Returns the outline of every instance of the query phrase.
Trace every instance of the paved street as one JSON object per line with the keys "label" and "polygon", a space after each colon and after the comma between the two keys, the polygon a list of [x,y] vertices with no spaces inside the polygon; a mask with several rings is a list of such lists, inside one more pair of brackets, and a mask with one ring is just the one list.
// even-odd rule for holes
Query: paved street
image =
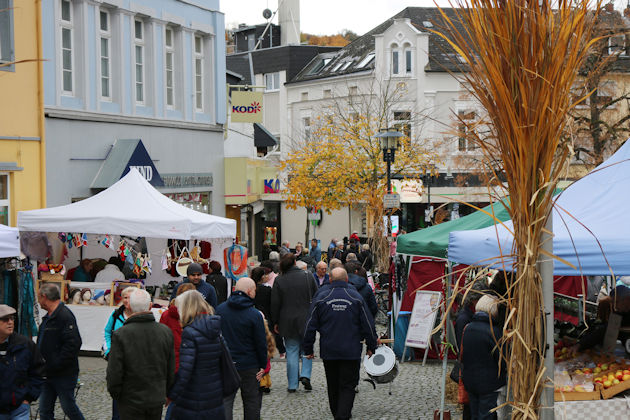
{"label": "paved street", "polygon": [[[399,374],[394,383],[391,397],[388,393],[389,385],[377,385],[375,391],[369,383],[361,381],[353,412],[353,419],[414,419],[428,420],[433,419],[433,411],[440,406],[440,387],[441,363],[429,362],[423,368],[420,363],[406,363],[399,366]],[[279,360],[272,362],[271,374],[273,383],[271,393],[263,397],[262,419],[325,419],[330,418],[327,400],[323,363],[319,360],[314,361],[312,380],[314,390],[308,394],[301,389],[296,394],[289,394],[285,391],[287,387],[285,362]],[[80,357],[81,372],[80,379],[83,384],[77,398],[80,407],[87,420],[107,420],[111,414],[111,399],[106,391],[105,380],[106,361],[97,357]],[[236,398],[234,419],[242,419],[242,407],[240,396]],[[55,418],[62,419],[63,415],[59,409]],[[367,377],[362,371],[361,378]],[[450,407],[454,414],[455,407]]]}

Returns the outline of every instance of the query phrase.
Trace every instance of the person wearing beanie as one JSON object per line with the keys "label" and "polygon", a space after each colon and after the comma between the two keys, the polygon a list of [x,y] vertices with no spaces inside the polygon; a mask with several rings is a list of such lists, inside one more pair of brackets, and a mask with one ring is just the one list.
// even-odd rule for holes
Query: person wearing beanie
{"label": "person wearing beanie", "polygon": [[201,265],[197,263],[191,263],[187,269],[187,276],[180,283],[175,286],[171,295],[171,301],[177,296],[177,290],[180,285],[184,283],[191,283],[195,286],[196,290],[203,295],[207,303],[211,305],[213,309],[217,307],[217,296],[215,288],[213,286],[202,279],[203,269]]}

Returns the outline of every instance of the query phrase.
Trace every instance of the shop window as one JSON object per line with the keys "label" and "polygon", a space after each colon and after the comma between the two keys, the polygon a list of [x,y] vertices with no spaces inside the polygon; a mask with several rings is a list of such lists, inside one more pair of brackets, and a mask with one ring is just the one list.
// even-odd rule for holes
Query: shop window
{"label": "shop window", "polygon": [[211,200],[210,193],[206,192],[201,192],[197,193],[165,193],[166,196],[179,204],[194,210],[204,213],[211,213],[212,206],[211,205]]}
{"label": "shop window", "polygon": [[0,174],[0,223],[5,225],[9,225],[10,204],[9,193],[9,174]]}
{"label": "shop window", "polygon": [[[13,0],[0,0],[0,64],[12,63],[14,60],[14,46],[13,23]],[[14,65],[3,65],[0,69],[6,71],[14,71]]]}

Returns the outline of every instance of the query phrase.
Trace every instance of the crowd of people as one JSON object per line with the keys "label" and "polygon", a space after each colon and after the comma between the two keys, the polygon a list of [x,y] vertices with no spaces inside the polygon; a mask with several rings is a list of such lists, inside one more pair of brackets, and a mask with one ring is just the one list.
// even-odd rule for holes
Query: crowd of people
{"label": "crowd of people", "polygon": [[[343,253],[324,261],[316,240],[307,251],[300,246],[293,251],[271,252],[268,259],[252,270],[249,277],[240,278],[233,287],[210,262],[211,272],[204,281],[202,267],[195,263],[189,264],[186,277],[174,288],[168,309],[162,313],[160,322],[155,322],[150,295],[143,289],[129,286],[122,291],[121,306],[112,312],[104,331],[103,355],[107,361],[106,379],[107,389],[112,398],[112,419],[160,419],[166,406],[166,419],[187,419],[194,418],[231,419],[237,392],[231,389],[227,366],[231,366],[238,374],[238,381],[245,419],[259,419],[264,394],[271,391],[270,360],[274,357],[286,358],[287,393],[295,393],[300,386],[307,392],[312,390],[311,375],[316,331],[320,334],[320,356],[324,361],[330,410],[335,419],[350,419],[358,380],[363,341],[369,357],[375,350],[378,342],[374,325],[375,303],[373,291],[367,280],[365,264],[357,256],[358,242],[353,240]],[[0,360],[0,372],[5,380],[0,383],[0,419],[29,419],[30,403],[39,399],[39,417],[44,420],[54,418],[54,406],[58,399],[65,414],[71,420],[84,418],[75,398],[79,367],[78,355],[82,344],[75,317],[61,300],[58,285],[42,284],[36,295],[45,312],[36,343],[14,332],[15,309],[0,304]]]}

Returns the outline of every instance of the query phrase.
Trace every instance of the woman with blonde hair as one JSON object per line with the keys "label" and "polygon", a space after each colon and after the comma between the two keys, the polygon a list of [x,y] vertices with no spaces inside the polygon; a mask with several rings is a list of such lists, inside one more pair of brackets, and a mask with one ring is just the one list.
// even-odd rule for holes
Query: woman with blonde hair
{"label": "woman with blonde hair", "polygon": [[176,298],[176,303],[180,316],[180,322],[183,329],[180,351],[180,361],[174,384],[168,394],[169,399],[176,405],[172,408],[171,419],[188,419],[197,417],[201,418],[224,419],[221,361],[222,348],[220,342],[221,326],[219,317],[214,315],[213,309],[206,301],[202,294],[195,290],[189,290]]}

